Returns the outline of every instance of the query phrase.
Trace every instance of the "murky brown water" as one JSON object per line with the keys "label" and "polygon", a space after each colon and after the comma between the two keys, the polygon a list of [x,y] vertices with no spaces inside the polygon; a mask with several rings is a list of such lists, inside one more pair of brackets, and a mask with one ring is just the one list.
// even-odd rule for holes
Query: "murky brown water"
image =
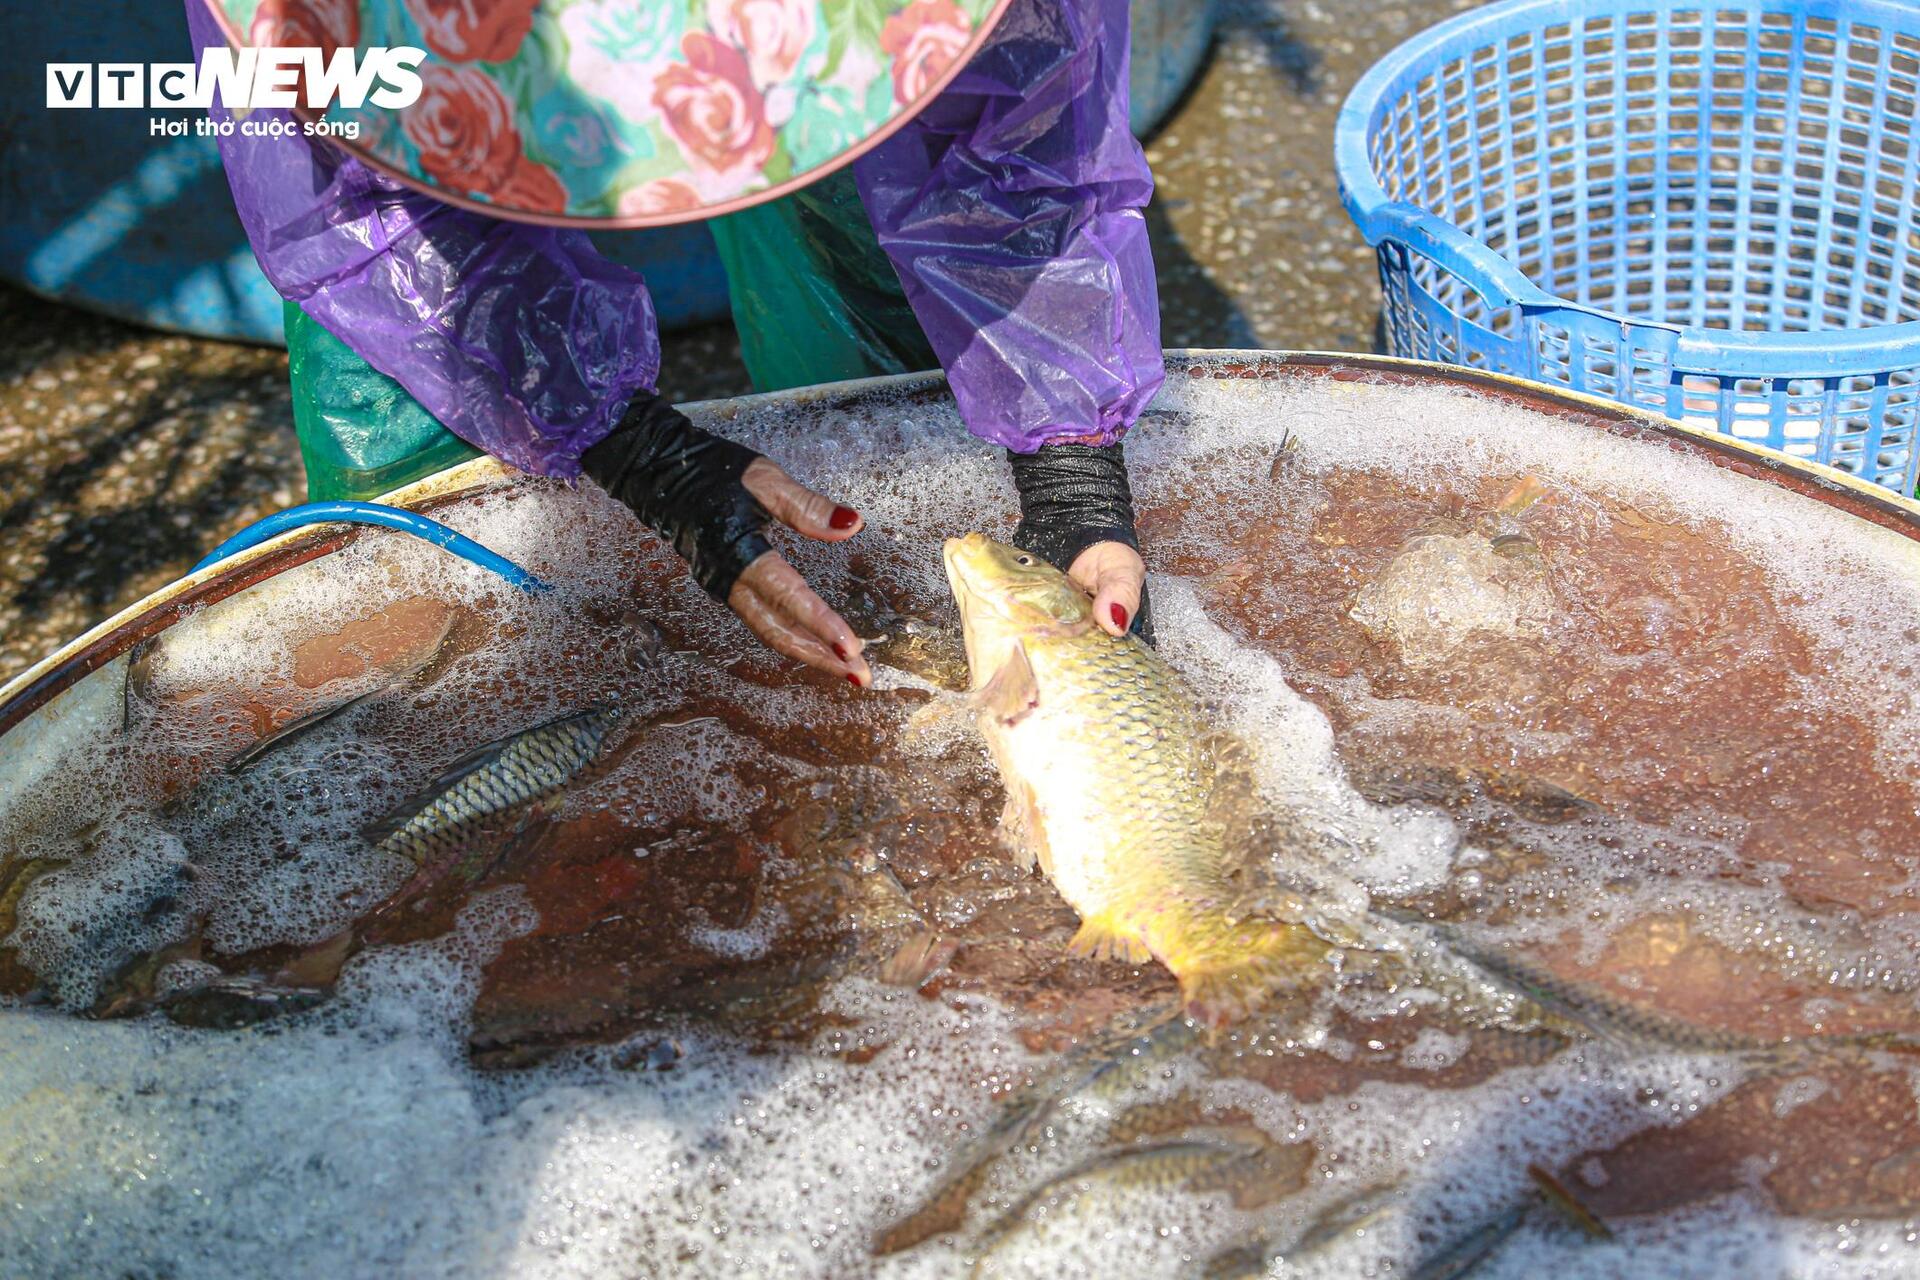
{"label": "murky brown water", "polygon": [[[1262,752],[1305,757],[1307,740],[1246,709],[1290,686],[1326,715],[1356,875],[1381,903],[1450,921],[1483,946],[1610,996],[1654,1029],[1626,1047],[1584,1043],[1520,1017],[1352,972],[1309,1008],[1280,1007],[1212,1042],[1186,1040],[1088,1114],[1055,1056],[1174,996],[1162,971],[1067,957],[1076,919],[1043,880],[1016,872],[994,836],[1001,791],[972,737],[910,718],[960,679],[953,615],[931,562],[946,517],[926,504],[927,466],[954,468],[971,509],[1007,514],[985,458],[932,463],[908,425],[897,461],[840,486],[886,534],[811,555],[810,571],[867,636],[891,686],[863,695],[792,673],[691,594],[669,557],[591,497],[532,487],[469,518],[563,583],[558,599],[521,600],[483,583],[436,591],[430,554],[369,537],[311,585],[220,632],[218,610],[136,664],[133,731],[97,753],[91,804],[63,791],[10,812],[0,920],[0,993],[149,1018],[167,991],[220,974],[322,993],[367,967],[462,937],[460,921],[504,893],[531,912],[490,951],[461,944],[474,978],[454,1024],[480,1075],[624,1090],[660,1071],[725,1080],[756,1056],[821,1063],[852,1109],[827,1113],[933,1154],[865,1206],[821,1267],[950,1267],[972,1249],[1015,1271],[1084,1247],[1112,1218],[981,1232],[1088,1150],[1231,1130],[1259,1157],[1231,1174],[1134,1187],[1197,1260],[1251,1234],[1272,1244],[1311,1225],[1332,1192],[1377,1183],[1419,1187],[1386,1256],[1437,1265],[1500,1203],[1527,1205],[1529,1161],[1673,1269],[1698,1237],[1732,1258],[1847,1259],[1785,1232],[1790,1218],[1898,1219],[1920,1211],[1920,1138],[1909,1059],[1894,1046],[1759,1058],[1725,1039],[1920,1031],[1907,915],[1920,843],[1920,782],[1883,729],[1920,639],[1863,612],[1857,670],[1812,591],[1709,515],[1524,463],[1452,471],[1359,458],[1303,415],[1300,445],[1167,432],[1143,451],[1144,531],[1157,549],[1165,651],[1195,680],[1226,670],[1243,683],[1202,689]],[[615,698],[628,713],[594,767],[543,813],[509,816],[427,877],[354,836],[466,750],[559,713]],[[982,1010],[1011,1055],[988,1070],[924,1059],[947,1093],[933,1113],[881,1124],[903,1057],[927,1052],[918,1023],[847,1002],[849,981],[928,1012]],[[1461,589],[1547,605],[1518,615],[1426,601],[1427,629],[1393,636],[1355,620],[1356,599],[1435,546],[1500,572]],[[999,1114],[1053,1091],[1066,1109],[921,1217],[909,1213]],[[1508,1256],[1605,1269],[1621,1258],[1541,1210]],[[384,691],[234,777],[221,766],[271,727],[372,688]],[[175,1020],[220,1025],[264,1016],[246,999],[173,1005]],[[1730,1203],[1738,1213],[1675,1233],[1671,1210]],[[766,1260],[744,1223],[730,1248],[681,1258]],[[1494,1138],[1513,1106],[1530,1116],[1531,1136]]]}
{"label": "murky brown water", "polygon": [[[1417,486],[1382,471],[1318,474],[1282,465],[1273,485],[1279,521],[1249,523],[1231,536],[1250,562],[1288,565],[1285,577],[1228,577],[1211,586],[1210,608],[1233,636],[1280,659],[1292,684],[1330,715],[1350,780],[1372,800],[1433,804],[1457,815],[1488,852],[1471,875],[1420,901],[1443,916],[1498,920],[1579,912],[1579,903],[1554,899],[1576,885],[1604,899],[1610,887],[1643,895],[1648,882],[1722,881],[1777,890],[1782,907],[1817,917],[1828,945],[1860,921],[1913,911],[1913,856],[1920,851],[1920,776],[1885,751],[1872,702],[1816,694],[1838,636],[1815,636],[1792,612],[1807,601],[1714,533],[1645,514],[1628,501],[1550,485],[1521,517],[1501,515],[1500,501],[1534,477],[1499,473]],[[1835,984],[1811,957],[1767,958],[1785,939],[1760,933],[1736,948],[1702,938],[1679,902],[1669,909],[1611,919],[1605,945],[1569,944],[1555,960],[1567,973],[1707,1023],[1773,1034],[1806,1034],[1795,1005]],[[1551,617],[1537,629],[1469,631],[1439,658],[1414,662],[1352,618],[1351,601],[1411,544],[1423,538],[1509,538],[1552,595]],[[1205,500],[1153,512],[1151,528],[1170,535],[1217,518]],[[1920,666],[1920,623],[1888,676],[1911,687]],[[1825,1030],[1859,1029],[1844,1006],[1820,1013]],[[1204,576],[1217,567],[1178,559],[1169,568]],[[1583,854],[1606,868],[1572,865]]]}

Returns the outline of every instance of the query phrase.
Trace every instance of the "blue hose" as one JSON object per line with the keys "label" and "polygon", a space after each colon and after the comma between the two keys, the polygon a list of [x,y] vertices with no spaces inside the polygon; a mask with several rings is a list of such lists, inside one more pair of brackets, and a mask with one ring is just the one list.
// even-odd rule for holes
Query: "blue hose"
{"label": "blue hose", "polygon": [[551,589],[550,585],[506,558],[441,523],[409,511],[385,505],[358,501],[337,500],[300,505],[265,517],[227,539],[192,569],[195,573],[241,551],[249,549],[285,531],[317,523],[340,522],[376,525],[418,536],[496,574],[518,588],[533,594]]}

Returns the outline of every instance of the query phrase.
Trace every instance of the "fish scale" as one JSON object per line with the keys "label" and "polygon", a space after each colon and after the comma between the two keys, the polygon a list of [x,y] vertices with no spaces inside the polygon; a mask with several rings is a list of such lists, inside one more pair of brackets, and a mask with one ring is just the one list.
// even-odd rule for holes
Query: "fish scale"
{"label": "fish scale", "polygon": [[593,708],[539,725],[476,753],[428,788],[425,800],[404,806],[377,847],[422,866],[435,858],[457,851],[483,822],[500,814],[552,798],[593,761],[620,712],[609,706]]}
{"label": "fish scale", "polygon": [[1244,1015],[1271,992],[1338,961],[1337,948],[1307,923],[1272,911],[1247,911],[1236,857],[1212,804],[1220,763],[1196,702],[1171,668],[1137,636],[1114,637],[1094,624],[1087,595],[1039,558],[976,534],[946,544],[948,575],[961,611],[980,727],[1008,790],[1007,836],[1025,861],[1037,862],[1083,921],[1072,948],[1087,956],[1160,961],[1179,979],[1189,1015],[1216,1026]]}

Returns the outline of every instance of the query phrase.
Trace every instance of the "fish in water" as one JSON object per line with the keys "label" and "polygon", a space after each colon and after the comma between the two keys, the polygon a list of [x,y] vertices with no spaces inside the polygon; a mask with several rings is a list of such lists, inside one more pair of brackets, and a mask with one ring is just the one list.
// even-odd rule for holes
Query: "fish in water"
{"label": "fish in water", "polygon": [[[177,843],[154,839],[149,848],[103,838],[98,830],[84,833],[82,848],[72,860],[36,860],[26,865],[13,884],[23,890],[11,903],[12,929],[0,938],[16,949],[56,1003],[78,1010],[110,997],[113,977],[143,956],[185,936],[192,928],[196,913],[191,905],[202,873]],[[85,920],[68,926],[50,922],[28,900],[50,887],[68,905],[83,896],[89,907]]]}
{"label": "fish in water", "polygon": [[1317,922],[1250,896],[1212,801],[1219,762],[1199,705],[1159,654],[1134,636],[1113,637],[1095,625],[1087,595],[1041,558],[974,533],[945,543],[945,567],[961,612],[975,715],[1007,790],[1005,833],[1024,862],[1037,862],[1082,920],[1071,947],[1080,954],[1162,963],[1179,980],[1188,1015],[1205,1025],[1222,1026],[1258,1006],[1273,990],[1338,965],[1342,949]]}
{"label": "fish in water", "polygon": [[987,1130],[950,1161],[947,1170],[919,1206],[877,1236],[872,1252],[881,1257],[913,1247],[962,1223],[968,1204],[1000,1159],[1012,1150],[1027,1145],[1069,1101],[1086,1100],[1107,1107],[1193,1048],[1198,1038],[1193,1028],[1177,1016],[1172,1006],[1163,1004],[1125,1013],[1103,1033],[1088,1038],[1062,1056],[1049,1072],[1006,1102]]}
{"label": "fish in water", "polygon": [[[1623,1011],[1591,1008],[1595,994],[1540,982],[1505,958],[1463,946],[1451,931],[1407,913],[1392,917],[1344,902],[1345,893],[1322,885],[1321,868],[1299,859],[1304,892],[1263,871],[1230,832],[1234,743],[1210,728],[1195,697],[1163,659],[1135,636],[1113,637],[1094,624],[1089,597],[1059,570],[1028,553],[974,533],[945,543],[945,568],[961,614],[974,715],[1007,791],[1004,831],[1022,861],[1038,864],[1082,920],[1071,946],[1081,954],[1163,964],[1179,981],[1187,1016],[1209,1027],[1239,1020],[1284,987],[1306,988],[1335,977],[1358,957],[1413,974],[1447,994],[1517,1005],[1493,1019],[1505,1024],[1522,1014],[1548,1025],[1617,1039]],[[1660,1027],[1648,1038],[1682,1044],[1680,1029]]]}
{"label": "fish in water", "polygon": [[253,768],[267,756],[293,744],[327,724],[374,700],[388,691],[388,686],[382,685],[337,704],[321,708],[298,718],[264,736],[229,762],[225,767],[229,774],[241,774]]}
{"label": "fish in water", "polygon": [[[1015,1243],[1068,1216],[1076,1216],[1103,1202],[1102,1189],[1114,1192],[1141,1191],[1159,1193],[1186,1191],[1201,1194],[1226,1190],[1237,1193],[1243,1170],[1262,1164],[1270,1146],[1262,1139],[1208,1137],[1175,1139],[1101,1153],[1048,1180],[1019,1198],[982,1236],[975,1265],[976,1276]],[[1264,1167],[1254,1177],[1267,1176]]]}
{"label": "fish in water", "polygon": [[1477,1224],[1462,1236],[1445,1245],[1436,1252],[1414,1262],[1411,1271],[1412,1280],[1458,1280],[1471,1274],[1490,1258],[1516,1234],[1542,1202],[1536,1195],[1504,1208],[1492,1218]]}
{"label": "fish in water", "polygon": [[279,986],[245,975],[216,979],[160,998],[157,1002],[169,1019],[179,1025],[203,1029],[234,1030],[313,1009],[325,1001],[328,992],[317,988]]}
{"label": "fish in water", "polygon": [[1529,1164],[1526,1171],[1534,1186],[1516,1202],[1506,1206],[1434,1255],[1418,1262],[1412,1273],[1414,1280],[1460,1280],[1473,1274],[1543,1209],[1551,1210],[1591,1240],[1610,1240],[1615,1237],[1606,1223],[1574,1196],[1559,1179],[1538,1164]]}
{"label": "fish in water", "polygon": [[[48,988],[62,1003],[84,1002],[97,1017],[117,1017],[145,1011],[153,1002],[153,982],[180,943],[196,933],[205,910],[201,901],[219,886],[201,886],[201,870],[188,853],[212,831],[249,819],[248,781],[275,755],[385,691],[384,685],[310,714],[266,736],[221,768],[210,771],[190,790],[163,803],[158,812],[161,829],[175,841],[137,841],[134,850],[109,839],[110,831],[98,821],[78,833],[75,859],[17,861],[0,857],[0,939],[11,935],[27,889],[49,871],[75,864],[75,873],[94,879],[99,888],[90,895],[94,908],[88,925],[50,939],[63,958],[49,963]],[[177,857],[164,856],[169,846],[180,850]],[[97,990],[89,972],[101,975]],[[132,856],[140,849],[150,850],[147,856]]]}
{"label": "fish in water", "polygon": [[10,858],[0,859],[0,938],[4,938],[13,931],[18,905],[37,880],[69,864],[65,858]]}
{"label": "fish in water", "polygon": [[477,750],[457,762],[422,793],[365,834],[381,850],[401,856],[422,869],[460,850],[490,819],[553,799],[598,756],[604,741],[621,715],[618,705],[606,704],[554,719]]}
{"label": "fish in water", "polygon": [[1882,1051],[1911,1054],[1920,1048],[1910,1034],[1894,1031],[1767,1038],[1734,1030],[1703,1026],[1615,996],[1598,987],[1566,979],[1516,953],[1478,944],[1450,925],[1395,910],[1393,916],[1424,928],[1451,954],[1478,968],[1496,983],[1520,994],[1548,1014],[1555,1028],[1571,1028],[1586,1037],[1631,1051],[1678,1051],[1688,1053],[1737,1055],[1750,1065],[1798,1066],[1825,1057],[1849,1058]]}
{"label": "fish in water", "polygon": [[1260,1280],[1272,1274],[1277,1260],[1294,1268],[1321,1261],[1341,1244],[1360,1236],[1403,1206],[1402,1179],[1396,1178],[1341,1196],[1319,1212],[1303,1230],[1289,1240],[1279,1241],[1263,1233],[1246,1236],[1208,1258],[1197,1270],[1198,1280]]}

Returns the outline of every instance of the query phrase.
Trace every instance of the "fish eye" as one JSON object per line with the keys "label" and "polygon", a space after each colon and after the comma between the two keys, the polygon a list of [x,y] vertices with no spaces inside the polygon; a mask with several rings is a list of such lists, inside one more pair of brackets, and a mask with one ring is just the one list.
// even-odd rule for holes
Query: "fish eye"
{"label": "fish eye", "polygon": [[1034,562],[1031,556],[1021,555],[1016,558],[1016,563],[1025,566],[1031,566]]}

